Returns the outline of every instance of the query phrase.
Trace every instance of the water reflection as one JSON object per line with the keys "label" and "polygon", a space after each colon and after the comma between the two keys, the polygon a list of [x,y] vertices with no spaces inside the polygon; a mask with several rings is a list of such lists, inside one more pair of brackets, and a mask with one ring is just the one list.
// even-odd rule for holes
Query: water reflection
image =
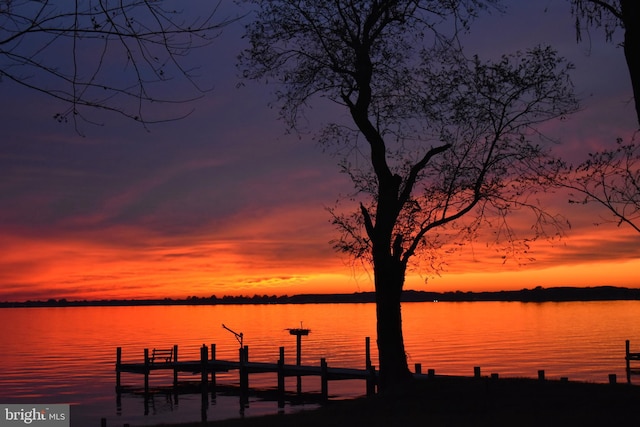
{"label": "water reflection", "polygon": [[[216,344],[216,358],[238,360],[238,341],[222,327],[222,323],[243,334],[245,344],[249,346],[252,360],[276,363],[279,357],[279,347],[284,346],[286,363],[296,363],[296,338],[286,330],[303,324],[312,331],[302,342],[301,364],[318,365],[321,358],[326,358],[330,366],[365,367],[365,336],[373,337],[372,364],[378,365],[375,347],[375,307],[371,304],[319,304],[291,305],[234,306],[100,307],[0,309],[0,323],[6,326],[0,330],[0,352],[3,356],[3,376],[0,380],[0,400],[6,402],[73,403],[72,425],[98,425],[100,416],[140,425],[157,423],[160,412],[163,422],[199,420],[203,404],[200,395],[182,395],[168,403],[162,395],[149,402],[148,415],[144,415],[144,396],[124,396],[118,416],[114,399],[116,346],[123,347],[123,361],[142,361],[144,348],[166,348],[178,343],[180,360],[198,359],[201,345]],[[503,376],[537,377],[538,370],[544,369],[548,379],[567,377],[572,380],[607,382],[610,373],[625,378],[625,340],[630,339],[633,348],[640,348],[640,323],[636,321],[640,306],[638,301],[538,303],[408,303],[403,305],[404,332],[410,364],[421,363],[423,371],[434,368],[437,374],[473,375],[473,366],[481,366],[484,373],[496,372]],[[208,420],[239,415],[241,409],[247,417],[262,410],[277,411],[277,402],[265,402],[249,397],[248,407],[240,406],[237,398],[209,393],[206,407]],[[341,398],[365,394],[363,381],[335,383],[330,392]],[[250,379],[252,387],[274,386],[275,375],[254,375]],[[217,374],[218,385],[238,384],[237,372]],[[304,391],[319,392],[320,385],[316,378],[303,378]],[[153,375],[154,384],[170,385],[172,380]],[[295,378],[287,378],[287,390],[296,390]],[[141,377],[125,380],[140,385]]]}

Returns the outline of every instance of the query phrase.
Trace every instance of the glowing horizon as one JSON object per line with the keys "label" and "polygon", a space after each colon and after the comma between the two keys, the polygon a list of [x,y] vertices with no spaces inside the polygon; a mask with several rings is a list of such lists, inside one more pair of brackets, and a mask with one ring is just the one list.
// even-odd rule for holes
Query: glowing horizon
{"label": "glowing horizon", "polygon": [[[328,225],[316,239],[306,240],[291,236],[278,240],[248,235],[243,239],[218,238],[214,236],[182,236],[171,239],[152,234],[146,235],[139,230],[120,228],[105,230],[104,235],[115,236],[100,242],[94,232],[83,238],[54,236],[49,239],[19,236],[9,237],[4,242],[15,250],[0,255],[2,290],[0,301],[12,301],[58,299],[76,300],[169,298],[180,299],[192,296],[202,297],[230,295],[288,295],[310,293],[350,293],[374,290],[372,272],[362,264],[333,252],[328,242],[334,232]],[[559,241],[542,240],[534,244],[529,255],[536,260],[504,259],[498,248],[476,242],[468,248],[448,255],[444,269],[438,274],[420,267],[408,272],[405,289],[436,291],[475,291],[518,290],[524,288],[566,286],[586,287],[602,285],[640,287],[634,273],[640,270],[638,239],[623,228],[601,227],[597,233],[568,236]],[[283,231],[270,228],[269,234]]]}

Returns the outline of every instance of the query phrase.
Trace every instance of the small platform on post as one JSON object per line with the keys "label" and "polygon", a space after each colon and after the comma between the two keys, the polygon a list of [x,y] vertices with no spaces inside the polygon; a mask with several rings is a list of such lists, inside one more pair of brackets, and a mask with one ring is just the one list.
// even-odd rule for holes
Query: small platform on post
{"label": "small platform on post", "polygon": [[[301,359],[302,339],[301,341],[302,336],[308,336],[310,332],[310,329],[304,328],[302,326],[302,321],[300,328],[292,328],[288,329],[290,335],[296,336],[296,365],[299,366],[301,365]],[[302,389],[302,380],[300,374],[297,377],[297,393],[301,395]]]}

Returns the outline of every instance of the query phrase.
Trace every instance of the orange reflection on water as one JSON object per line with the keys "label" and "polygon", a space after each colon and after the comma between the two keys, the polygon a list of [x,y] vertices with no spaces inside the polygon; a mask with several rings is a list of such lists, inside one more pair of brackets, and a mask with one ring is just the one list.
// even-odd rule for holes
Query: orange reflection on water
{"label": "orange reflection on water", "polygon": [[570,378],[606,382],[608,373],[617,373],[621,379],[624,374],[624,341],[628,339],[637,340],[640,346],[640,327],[635,320],[634,310],[640,309],[640,301],[615,301],[609,302],[526,303],[513,302],[405,304],[403,309],[405,338],[409,355],[415,354],[414,361],[423,363],[439,372],[471,375],[473,366],[481,366],[487,372],[496,372],[506,376],[520,376],[535,377],[538,370],[544,369],[550,377],[566,376]]}
{"label": "orange reflection on water", "polygon": [[[123,361],[142,362],[144,348],[165,348],[178,344],[180,360],[198,360],[201,345],[216,344],[216,356],[221,359],[238,360],[239,344],[232,333],[221,327],[223,323],[243,336],[243,344],[249,347],[250,361],[277,362],[280,346],[284,346],[287,363],[295,362],[295,338],[286,329],[303,326],[312,332],[302,340],[302,364],[318,365],[324,357],[330,366],[365,368],[365,337],[371,337],[373,365],[378,365],[375,343],[375,308],[373,304],[309,304],[305,305],[238,305],[58,308],[0,310],[0,322],[13,327],[0,330],[0,349],[3,353],[3,376],[0,380],[0,398],[7,402],[23,400],[65,403],[95,399],[102,400],[113,393],[116,347],[122,347]],[[624,340],[631,340],[633,349],[640,348],[640,324],[636,321],[640,305],[638,301],[538,303],[408,303],[403,305],[405,343],[410,366],[420,362],[424,371],[434,368],[437,374],[472,375],[474,366],[481,366],[483,374],[498,373],[502,376],[536,377],[538,370],[544,369],[548,378],[568,377],[575,380],[606,382],[611,372],[624,379]],[[250,379],[254,386],[274,386],[275,375],[266,374]],[[359,382],[349,385],[338,382],[331,386],[334,393],[348,386],[356,393],[364,394],[364,385]],[[142,386],[141,375],[128,374],[123,376],[123,384]],[[152,385],[170,385],[171,377],[153,374]],[[238,383],[237,372],[218,375],[221,382]],[[317,379],[304,379],[305,387],[318,388]],[[188,372],[181,378],[190,379]]]}

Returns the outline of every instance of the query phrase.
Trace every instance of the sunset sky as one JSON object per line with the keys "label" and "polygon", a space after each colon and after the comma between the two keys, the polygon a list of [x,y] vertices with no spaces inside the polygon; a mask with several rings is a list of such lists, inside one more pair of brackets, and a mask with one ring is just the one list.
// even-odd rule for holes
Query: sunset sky
{"label": "sunset sky", "polygon": [[[268,107],[276,87],[246,80],[240,87],[235,58],[243,46],[241,22],[226,28],[218,39],[188,60],[201,65],[199,82],[214,89],[188,105],[164,106],[177,114],[193,108],[193,114],[179,121],[152,125],[147,132],[140,124],[106,113],[93,113],[104,126],[82,125],[83,137],[69,124],[60,124],[51,118],[65,106],[41,94],[1,81],[0,127],[0,301],[20,301],[29,299],[182,298],[190,296],[356,292],[373,290],[371,271],[333,251],[329,241],[337,236],[326,209],[351,190],[349,178],[338,173],[337,161],[315,143],[313,129],[303,134],[289,134],[276,109]],[[631,88],[617,34],[613,43],[606,43],[602,31],[593,30],[578,44],[568,2],[511,0],[505,15],[481,16],[465,44],[468,52],[492,57],[549,42],[577,66],[572,76],[582,109],[564,121],[546,125],[546,132],[562,141],[559,150],[576,163],[586,158],[588,152],[614,145],[616,137],[628,137],[636,127],[631,99]],[[602,221],[610,217],[601,207],[569,205],[565,194],[548,194],[543,203],[568,219],[572,227],[562,239],[536,241],[532,254],[535,260],[503,260],[502,253],[481,240],[448,257],[445,269],[438,276],[421,267],[407,278],[407,288],[434,291],[519,289],[536,287],[614,285],[639,287],[640,235],[630,228]],[[320,103],[309,113],[328,118],[343,116],[345,112]],[[169,83],[164,90],[179,93],[185,88]],[[220,17],[236,13],[229,1]]]}

